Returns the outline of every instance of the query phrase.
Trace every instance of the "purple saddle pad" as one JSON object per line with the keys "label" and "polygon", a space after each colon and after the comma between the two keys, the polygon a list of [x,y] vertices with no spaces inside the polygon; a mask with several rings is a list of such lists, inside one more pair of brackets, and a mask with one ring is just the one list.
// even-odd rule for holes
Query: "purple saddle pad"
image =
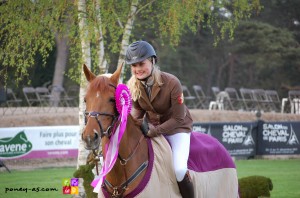
{"label": "purple saddle pad", "polygon": [[190,151],[188,163],[188,169],[198,172],[204,172],[218,170],[224,168],[235,168],[235,165],[230,155],[224,146],[215,138],[209,135],[198,132],[192,132],[191,137],[190,147]]}

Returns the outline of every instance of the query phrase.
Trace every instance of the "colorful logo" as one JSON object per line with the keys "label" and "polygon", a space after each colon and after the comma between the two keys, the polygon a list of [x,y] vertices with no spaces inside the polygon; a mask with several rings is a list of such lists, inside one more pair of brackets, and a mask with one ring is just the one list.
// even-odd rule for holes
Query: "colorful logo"
{"label": "colorful logo", "polygon": [[29,140],[28,142],[26,135],[24,131],[20,131],[15,137],[5,138],[0,139],[0,157],[15,157],[23,155],[29,152],[32,148],[32,144]]}
{"label": "colorful logo", "polygon": [[63,194],[74,194],[78,195],[79,191],[78,190],[79,179],[77,178],[64,178],[62,181],[62,187],[63,185],[62,191],[63,189]]}

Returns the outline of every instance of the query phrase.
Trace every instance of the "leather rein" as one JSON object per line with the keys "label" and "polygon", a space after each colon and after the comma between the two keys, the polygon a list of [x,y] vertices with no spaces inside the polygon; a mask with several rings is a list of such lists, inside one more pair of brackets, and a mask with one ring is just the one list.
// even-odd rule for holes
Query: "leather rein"
{"label": "leather rein", "polygon": [[[102,185],[103,188],[114,198],[121,198],[126,190],[127,190],[129,185],[148,167],[148,160],[142,163],[132,175],[128,178],[126,169],[126,165],[128,161],[132,158],[138,149],[139,146],[144,138],[144,135],[142,135],[139,140],[134,149],[129,155],[126,159],[122,158],[118,152],[118,159],[120,160],[120,164],[123,166],[123,170],[125,177],[125,182],[118,186],[114,186],[109,182],[105,179]],[[93,111],[87,112],[89,111],[85,111],[84,113],[85,117],[85,126],[87,123],[87,119],[91,117],[91,118],[95,118],[99,126],[100,130],[100,135],[101,139],[105,136],[110,139],[111,135],[115,132],[115,130],[117,127],[117,122],[119,118],[119,114],[117,113],[113,114],[109,113]],[[100,120],[97,118],[100,116],[109,116],[113,118],[111,125],[104,131],[103,127]],[[97,175],[99,175],[98,167],[98,163],[102,154],[96,151],[98,150],[94,149],[92,150],[93,154],[93,160],[91,160],[95,163]],[[108,191],[107,187],[112,188],[113,192]],[[111,86],[115,88],[116,88],[113,84],[108,84]]]}

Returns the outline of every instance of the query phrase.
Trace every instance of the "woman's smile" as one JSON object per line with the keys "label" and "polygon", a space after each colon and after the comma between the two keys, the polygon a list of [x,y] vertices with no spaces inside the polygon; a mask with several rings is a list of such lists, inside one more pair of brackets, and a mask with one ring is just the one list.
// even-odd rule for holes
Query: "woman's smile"
{"label": "woman's smile", "polygon": [[133,74],[137,77],[135,78],[141,79],[139,80],[145,79],[151,75],[152,65],[151,60],[150,62],[147,58],[146,60],[131,65],[132,74]]}

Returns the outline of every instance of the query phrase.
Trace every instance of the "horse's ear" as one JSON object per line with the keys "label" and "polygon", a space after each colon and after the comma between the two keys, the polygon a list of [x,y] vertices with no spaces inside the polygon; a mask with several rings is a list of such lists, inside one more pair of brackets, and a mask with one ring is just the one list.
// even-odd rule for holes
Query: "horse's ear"
{"label": "horse's ear", "polygon": [[124,63],[122,63],[112,75],[111,78],[110,78],[112,82],[116,85],[118,85],[119,80],[122,69]]}
{"label": "horse's ear", "polygon": [[83,70],[87,80],[90,82],[97,77],[96,76],[96,75],[91,72],[85,64],[83,66]]}

